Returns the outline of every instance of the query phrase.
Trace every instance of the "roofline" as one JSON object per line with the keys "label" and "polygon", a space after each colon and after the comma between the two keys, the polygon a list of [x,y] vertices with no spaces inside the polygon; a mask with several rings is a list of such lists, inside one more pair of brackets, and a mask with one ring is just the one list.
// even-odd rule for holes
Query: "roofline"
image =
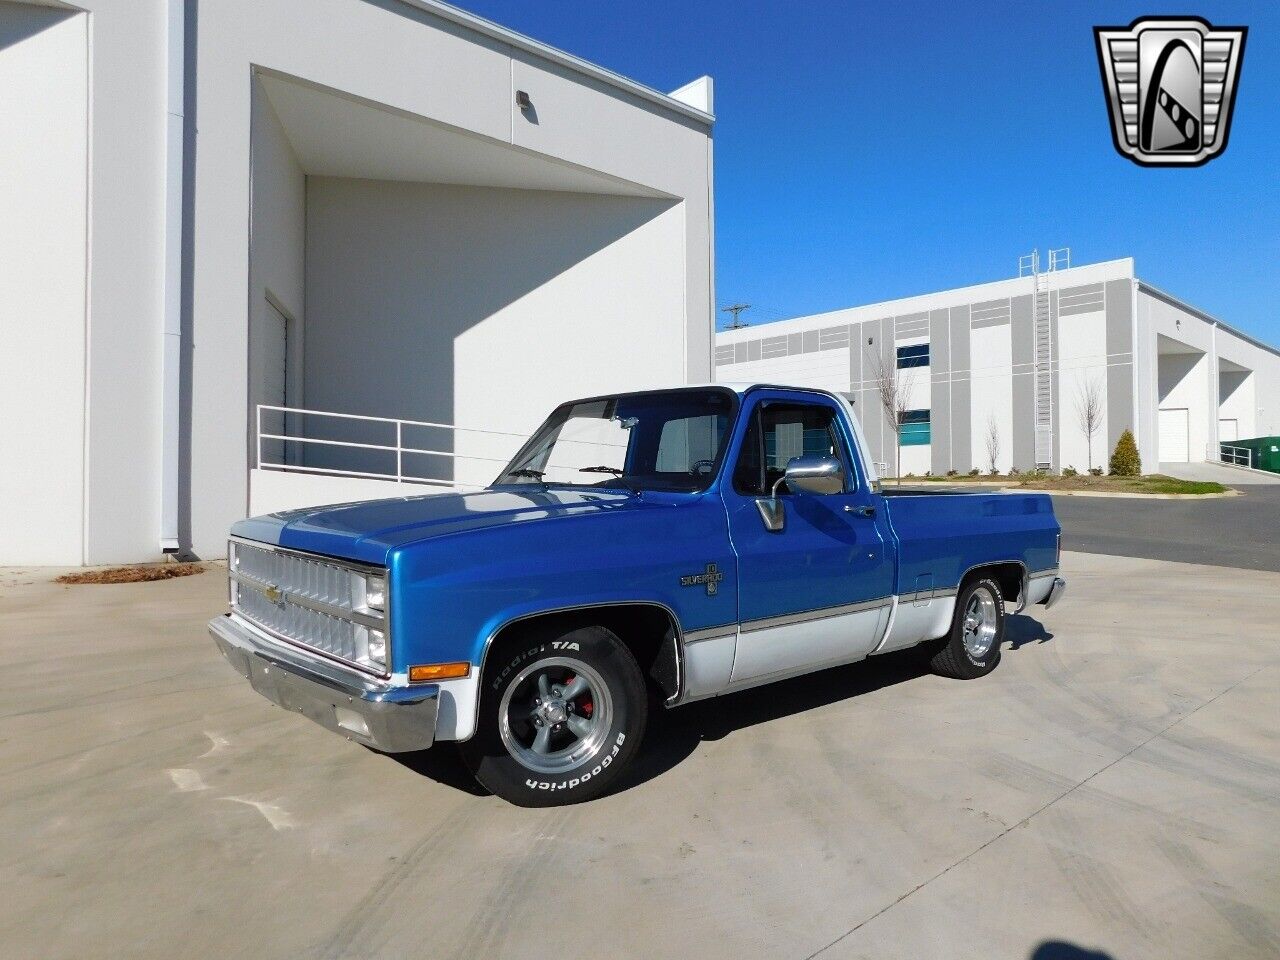
{"label": "roofline", "polygon": [[[1031,279],[1031,274],[1008,277],[940,290],[927,291],[886,300],[841,307],[812,314],[805,314],[748,324],[735,330],[723,329],[714,331],[716,335],[748,329],[755,329],[802,320],[813,320],[855,310],[897,306],[907,301],[952,294],[960,294],[988,287]],[[1127,264],[1129,271],[1125,277],[1133,277],[1133,257],[1122,257],[1109,260],[1082,264],[1045,273],[1046,276],[1056,276],[1078,270]]]}
{"label": "roofline", "polygon": [[1280,350],[1232,326],[1203,310],[1190,304],[1143,280],[1135,277],[1138,289],[1145,292],[1175,308],[1183,310],[1204,321],[1212,324],[1258,348],[1280,357]]}
{"label": "roofline", "polygon": [[464,10],[438,0],[400,0],[406,4],[435,15],[470,30],[532,54],[540,58],[570,69],[662,107],[708,125],[714,124],[714,115],[698,109],[657,90]]}

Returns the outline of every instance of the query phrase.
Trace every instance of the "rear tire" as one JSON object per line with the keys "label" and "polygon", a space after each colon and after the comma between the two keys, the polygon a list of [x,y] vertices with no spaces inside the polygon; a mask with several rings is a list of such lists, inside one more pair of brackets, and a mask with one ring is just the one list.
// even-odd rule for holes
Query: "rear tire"
{"label": "rear tire", "polygon": [[482,786],[513,804],[528,807],[546,807],[582,802],[602,795],[616,782],[640,746],[647,720],[647,692],[642,673],[631,651],[610,631],[597,625],[565,631],[554,630],[522,637],[492,650],[482,688],[478,727],[474,737],[461,745],[462,757]]}
{"label": "rear tire", "polygon": [[938,642],[930,662],[931,668],[938,674],[957,679],[974,679],[990,673],[999,664],[1001,644],[1004,638],[1005,624],[1004,602],[999,585],[993,578],[979,577],[963,584],[958,595],[950,633]]}

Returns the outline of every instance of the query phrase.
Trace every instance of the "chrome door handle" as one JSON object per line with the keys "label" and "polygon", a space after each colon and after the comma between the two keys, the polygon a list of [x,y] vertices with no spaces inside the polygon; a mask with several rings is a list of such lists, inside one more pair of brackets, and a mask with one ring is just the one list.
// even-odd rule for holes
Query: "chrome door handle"
{"label": "chrome door handle", "polygon": [[844,505],[844,511],[859,516],[869,518],[874,517],[876,512],[875,507],[871,505],[861,505],[857,506],[851,505]]}

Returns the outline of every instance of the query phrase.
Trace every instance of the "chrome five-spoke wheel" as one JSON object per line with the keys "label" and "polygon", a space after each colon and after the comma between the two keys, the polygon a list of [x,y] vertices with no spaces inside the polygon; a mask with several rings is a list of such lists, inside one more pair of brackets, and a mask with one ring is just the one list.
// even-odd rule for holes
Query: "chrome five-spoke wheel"
{"label": "chrome five-spoke wheel", "polygon": [[982,659],[987,655],[996,639],[999,623],[995,597],[987,590],[979,588],[972,593],[965,608],[962,624],[962,641],[968,654],[975,659]]}
{"label": "chrome five-spoke wheel", "polygon": [[951,628],[947,634],[925,647],[930,653],[930,665],[939,674],[959,679],[975,679],[992,671],[1000,661],[1000,647],[1004,636],[1005,618],[1003,597],[1000,585],[994,578],[979,576],[962,583],[957,595]]}
{"label": "chrome five-spoke wheel", "polygon": [[618,781],[642,742],[647,719],[648,696],[644,676],[631,650],[610,630],[597,625],[562,627],[553,619],[542,625],[529,627],[495,642],[485,669],[475,734],[460,745],[462,756],[480,784],[501,797],[522,806],[545,807],[591,799],[605,793]]}
{"label": "chrome five-spoke wheel", "polygon": [[569,657],[549,657],[524,668],[504,691],[499,707],[499,731],[502,743],[511,756],[531,771],[549,775],[573,768],[599,751],[611,727],[614,708],[609,688],[597,671],[584,662]]}

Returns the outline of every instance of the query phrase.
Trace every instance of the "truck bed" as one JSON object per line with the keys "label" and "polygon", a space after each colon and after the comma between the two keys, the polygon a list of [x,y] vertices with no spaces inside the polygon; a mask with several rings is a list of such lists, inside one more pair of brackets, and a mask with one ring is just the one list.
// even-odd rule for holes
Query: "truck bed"
{"label": "truck bed", "polygon": [[1022,563],[1029,573],[1052,570],[1057,564],[1059,526],[1053,514],[1051,498],[1047,494],[953,491],[885,490],[884,505],[891,527],[899,543],[896,591],[899,595],[923,590],[955,587],[970,568],[989,563],[1015,561]]}

